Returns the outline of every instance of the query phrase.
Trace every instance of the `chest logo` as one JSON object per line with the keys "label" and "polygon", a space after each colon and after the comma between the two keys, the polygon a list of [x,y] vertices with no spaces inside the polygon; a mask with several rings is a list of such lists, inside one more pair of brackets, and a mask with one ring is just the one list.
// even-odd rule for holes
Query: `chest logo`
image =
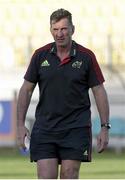
{"label": "chest logo", "polygon": [[73,63],[72,66],[74,68],[79,68],[79,70],[82,64],[82,61],[77,61]]}
{"label": "chest logo", "polygon": [[44,60],[41,64],[42,68],[44,66],[45,67],[46,66],[50,66],[50,65],[47,60]]}

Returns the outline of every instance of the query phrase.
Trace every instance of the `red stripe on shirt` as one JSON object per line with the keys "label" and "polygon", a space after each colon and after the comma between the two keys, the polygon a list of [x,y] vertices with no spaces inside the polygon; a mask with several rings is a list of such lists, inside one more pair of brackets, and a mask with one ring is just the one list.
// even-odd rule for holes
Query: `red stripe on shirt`
{"label": "red stripe on shirt", "polygon": [[78,45],[78,50],[82,52],[86,53],[91,57],[92,61],[93,68],[96,74],[97,78],[100,83],[103,83],[105,81],[102,73],[96,58],[95,55],[91,50],[84,47],[80,45]]}

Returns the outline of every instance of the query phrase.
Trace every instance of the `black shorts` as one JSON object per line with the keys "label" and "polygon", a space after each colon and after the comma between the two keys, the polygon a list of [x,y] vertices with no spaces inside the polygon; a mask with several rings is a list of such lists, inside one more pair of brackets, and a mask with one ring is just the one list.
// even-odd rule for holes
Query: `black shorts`
{"label": "black shorts", "polygon": [[60,161],[58,162],[61,163],[61,160],[78,160],[82,162],[90,162],[91,160],[91,149],[92,143],[91,132],[91,128],[89,127],[85,127],[83,128],[75,128],[66,130],[58,131],[60,132],[55,132],[45,131],[37,129],[33,129],[31,136],[30,149],[30,156],[31,162],[34,161],[36,162],[37,160],[44,159],[56,158]]}

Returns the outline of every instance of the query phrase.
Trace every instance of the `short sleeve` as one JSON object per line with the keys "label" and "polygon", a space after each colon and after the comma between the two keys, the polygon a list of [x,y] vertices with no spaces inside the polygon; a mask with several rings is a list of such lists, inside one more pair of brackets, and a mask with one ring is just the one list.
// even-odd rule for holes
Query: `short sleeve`
{"label": "short sleeve", "polygon": [[26,72],[24,76],[24,79],[28,81],[36,84],[38,80],[38,71],[39,57],[37,52],[35,50],[35,52],[32,57]]}
{"label": "short sleeve", "polygon": [[92,52],[91,51],[91,56],[89,58],[89,63],[88,78],[88,84],[90,88],[97,85],[101,84],[105,81],[104,78],[104,77],[101,70],[96,58],[95,54]]}

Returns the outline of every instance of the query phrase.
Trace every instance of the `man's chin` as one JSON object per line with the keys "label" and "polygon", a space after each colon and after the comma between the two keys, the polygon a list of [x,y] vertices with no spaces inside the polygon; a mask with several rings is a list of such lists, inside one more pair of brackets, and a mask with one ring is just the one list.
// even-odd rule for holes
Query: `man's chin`
{"label": "man's chin", "polygon": [[62,47],[66,47],[66,43],[62,42],[57,42],[57,44],[56,42],[57,46]]}

